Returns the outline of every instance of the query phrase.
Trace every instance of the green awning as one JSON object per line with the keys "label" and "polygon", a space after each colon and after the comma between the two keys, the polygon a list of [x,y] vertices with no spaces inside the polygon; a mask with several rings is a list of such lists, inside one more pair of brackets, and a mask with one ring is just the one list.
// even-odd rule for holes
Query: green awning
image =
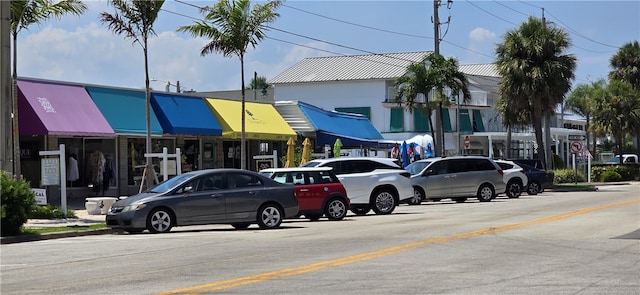
{"label": "green awning", "polygon": [[484,132],[485,130],[481,114],[480,110],[474,110],[473,113],[473,131],[476,132]]}
{"label": "green awning", "polygon": [[413,109],[414,127],[414,131],[419,132],[430,132],[429,117],[429,116],[424,114],[420,109],[416,108]]}
{"label": "green awning", "polygon": [[473,129],[470,118],[468,109],[460,109],[459,112],[459,130],[460,134],[471,134],[473,133]]}
{"label": "green awning", "polygon": [[403,132],[404,130],[403,122],[404,120],[404,112],[403,108],[391,108],[390,125],[390,132]]}
{"label": "green awning", "polygon": [[445,132],[453,132],[452,125],[451,127],[451,122],[450,118],[449,109],[445,108],[443,108],[442,111],[443,130]]}

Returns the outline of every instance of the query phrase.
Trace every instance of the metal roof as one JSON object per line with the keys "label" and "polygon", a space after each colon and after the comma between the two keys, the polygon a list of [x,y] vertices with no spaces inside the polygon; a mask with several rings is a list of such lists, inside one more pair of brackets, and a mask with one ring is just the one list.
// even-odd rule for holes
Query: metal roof
{"label": "metal roof", "polygon": [[362,80],[394,79],[405,74],[407,66],[413,63],[420,62],[427,56],[431,54],[431,51],[422,51],[420,52],[392,53],[382,54],[354,55],[323,57],[306,58],[291,67],[270,80],[268,84],[277,84],[311,82],[336,81]]}
{"label": "metal roof", "polygon": [[[270,80],[268,84],[278,84],[312,82],[339,81],[390,79],[395,79],[405,74],[408,65],[419,62],[432,53],[431,51],[421,51],[417,52],[394,53],[380,54],[335,56],[306,58],[291,67]],[[500,78],[495,64],[490,63],[488,64],[481,64],[459,65],[460,71],[467,75],[476,76]]]}

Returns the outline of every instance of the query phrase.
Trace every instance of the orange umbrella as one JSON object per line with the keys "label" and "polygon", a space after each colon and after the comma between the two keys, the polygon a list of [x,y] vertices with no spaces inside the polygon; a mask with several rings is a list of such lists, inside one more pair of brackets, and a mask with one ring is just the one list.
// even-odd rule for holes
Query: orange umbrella
{"label": "orange umbrella", "polygon": [[287,160],[284,167],[286,168],[295,167],[295,152],[294,150],[295,142],[291,136],[287,142],[288,147],[287,152]]}
{"label": "orange umbrella", "polygon": [[311,144],[309,139],[307,138],[304,139],[303,144],[302,156],[300,164],[301,165],[305,163],[310,160],[310,146]]}

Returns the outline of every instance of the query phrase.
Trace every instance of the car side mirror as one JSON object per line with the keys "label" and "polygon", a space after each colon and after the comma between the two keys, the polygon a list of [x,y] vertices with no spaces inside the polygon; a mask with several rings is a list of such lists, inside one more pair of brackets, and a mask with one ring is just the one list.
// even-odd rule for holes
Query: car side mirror
{"label": "car side mirror", "polygon": [[433,170],[431,169],[427,170],[423,173],[422,177],[423,176],[428,177],[428,176],[433,175],[435,174]]}
{"label": "car side mirror", "polygon": [[194,191],[194,188],[191,186],[186,186],[188,187],[184,187],[183,192],[184,193],[190,193]]}

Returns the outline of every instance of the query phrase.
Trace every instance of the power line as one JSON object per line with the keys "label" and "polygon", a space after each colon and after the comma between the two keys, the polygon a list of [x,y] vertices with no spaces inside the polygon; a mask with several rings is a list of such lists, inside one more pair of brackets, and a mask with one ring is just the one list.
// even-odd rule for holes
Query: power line
{"label": "power line", "polygon": [[[557,21],[565,28],[571,32],[594,43],[609,47],[618,49],[617,48],[619,47],[606,44],[592,39],[583,35],[576,31],[572,29],[561,21],[547,10],[547,13]],[[604,53],[606,52],[602,52],[600,53]]]}
{"label": "power line", "polygon": [[513,26],[518,26],[518,25],[512,22],[494,14],[480,7],[472,2],[468,0],[464,0],[473,6],[494,17],[510,24],[515,25]]}

